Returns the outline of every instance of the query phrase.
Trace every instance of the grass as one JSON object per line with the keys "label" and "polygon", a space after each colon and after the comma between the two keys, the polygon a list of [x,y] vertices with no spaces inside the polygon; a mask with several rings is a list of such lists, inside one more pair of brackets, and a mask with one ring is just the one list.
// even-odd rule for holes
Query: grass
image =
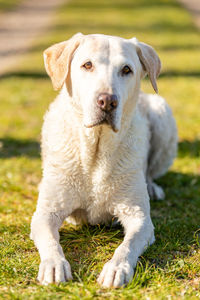
{"label": "grass", "polygon": [[17,7],[22,0],[0,0],[0,13],[1,13],[8,10],[15,9],[15,7]]}
{"label": "grass", "polygon": [[[199,109],[200,63],[199,55],[200,45],[200,35],[193,25],[191,17],[175,0],[96,0],[73,0],[65,5],[58,11],[50,30],[43,38],[36,41],[30,53],[24,56],[23,64],[19,65],[10,73],[0,79],[0,118],[1,122],[0,133],[0,223],[0,240],[1,244],[0,257],[0,298],[7,299],[199,299],[200,271],[199,229],[200,209],[199,191],[200,187],[200,137],[199,126],[200,122]],[[29,238],[31,216],[35,209],[37,197],[37,186],[41,177],[41,164],[39,150],[40,131],[44,112],[55,96],[50,82],[45,73],[42,60],[42,51],[51,44],[68,38],[77,31],[88,33],[97,32],[120,35],[128,38],[133,36],[155,47],[159,54],[163,63],[163,71],[158,82],[159,93],[165,97],[172,108],[177,121],[179,133],[179,150],[178,157],[169,172],[159,180],[166,192],[166,200],[162,202],[151,202],[152,219],[155,226],[156,242],[141,257],[136,269],[134,280],[128,287],[115,290],[101,289],[96,283],[96,278],[105,262],[111,257],[114,250],[120,243],[123,237],[122,229],[102,226],[90,226],[76,227],[64,225],[61,230],[61,241],[64,251],[72,266],[74,281],[70,283],[45,287],[39,285],[36,280],[39,261],[39,256],[33,243]],[[152,92],[149,80],[144,80],[142,87],[147,92]]]}

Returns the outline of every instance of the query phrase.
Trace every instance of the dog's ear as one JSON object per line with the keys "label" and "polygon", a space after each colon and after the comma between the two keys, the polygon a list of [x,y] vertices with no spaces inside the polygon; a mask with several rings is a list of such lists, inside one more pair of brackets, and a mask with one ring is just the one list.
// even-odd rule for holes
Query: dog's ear
{"label": "dog's ear", "polygon": [[43,54],[44,56],[44,60],[45,68],[52,81],[53,87],[56,90],[58,90],[63,86],[65,79],[68,83],[69,79],[69,73],[70,63],[74,52],[78,47],[82,39],[83,35],[84,34],[78,33],[77,33],[70,39],[66,41],[55,44],[52,46],[46,49]]}
{"label": "dog's ear", "polygon": [[137,53],[143,68],[143,72],[144,71],[142,75],[145,76],[147,73],[149,77],[152,85],[156,93],[158,93],[157,82],[156,84],[156,79],[159,75],[161,70],[161,62],[155,50],[150,46],[144,43],[140,42],[135,38],[132,38],[131,41],[135,44]]}

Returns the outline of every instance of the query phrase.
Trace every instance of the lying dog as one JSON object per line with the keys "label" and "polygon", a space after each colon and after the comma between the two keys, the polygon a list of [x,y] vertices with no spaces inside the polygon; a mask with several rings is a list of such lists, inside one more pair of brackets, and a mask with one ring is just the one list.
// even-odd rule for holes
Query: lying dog
{"label": "lying dog", "polygon": [[156,78],[159,74],[161,66],[159,58],[153,48],[146,44],[139,42],[135,37],[129,40],[117,37],[101,35],[85,35],[78,33],[69,40],[53,45],[44,52],[45,66],[55,89],[62,89],[59,95],[51,105],[45,117],[42,133],[43,178],[40,185],[39,197],[36,211],[32,219],[31,230],[31,236],[40,253],[41,261],[39,269],[38,280],[43,284],[48,284],[54,282],[62,282],[72,279],[70,265],[66,260],[62,249],[59,243],[59,235],[58,230],[65,219],[76,224],[87,221],[91,224],[108,222],[115,216],[124,228],[125,234],[124,240],[116,250],[111,260],[106,263],[98,279],[99,284],[105,287],[119,287],[131,281],[133,276],[133,271],[139,257],[149,244],[154,242],[154,229],[150,215],[149,195],[154,198],[160,199],[164,198],[164,191],[152,181],[165,173],[176,155],[177,141],[176,125],[170,109],[164,99],[156,95],[147,95],[140,92],[140,81],[147,73],[155,91],[157,92]]}

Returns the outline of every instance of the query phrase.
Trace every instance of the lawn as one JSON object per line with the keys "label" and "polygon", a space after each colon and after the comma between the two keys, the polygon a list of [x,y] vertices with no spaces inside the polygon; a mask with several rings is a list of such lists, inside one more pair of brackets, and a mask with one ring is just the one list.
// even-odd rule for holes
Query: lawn
{"label": "lawn", "polygon": [[16,8],[21,1],[22,3],[22,0],[0,0],[0,13],[11,9],[15,9],[15,6]]}
{"label": "lawn", "polygon": [[[0,165],[0,246],[0,298],[5,299],[200,299],[200,252],[199,247],[200,233],[199,229],[200,211],[200,129],[199,98],[200,76],[200,34],[195,28],[189,15],[175,0],[72,0],[59,9],[48,33],[35,42],[30,52],[24,56],[23,63],[19,65],[10,73],[0,79]],[[39,262],[39,255],[33,243],[29,238],[31,217],[36,207],[37,195],[37,187],[41,177],[41,165],[39,145],[43,115],[49,104],[56,95],[44,70],[42,58],[42,51],[53,43],[66,39],[78,31],[85,33],[101,33],[118,35],[129,38],[133,36],[155,47],[161,58],[163,65],[162,73],[158,81],[159,93],[166,98],[173,110],[179,130],[179,148],[178,157],[169,172],[159,180],[166,192],[166,200],[161,202],[151,202],[151,213],[155,228],[156,242],[143,255],[137,265],[133,282],[126,287],[115,290],[102,289],[96,284],[96,279],[105,262],[112,256],[114,249],[121,243],[123,236],[122,228],[113,229],[112,227],[96,226],[75,227],[64,224],[60,231],[62,244],[66,256],[72,266],[74,281],[69,283],[44,287],[39,285],[36,280]],[[145,92],[153,92],[148,80],[144,80],[142,87]]]}

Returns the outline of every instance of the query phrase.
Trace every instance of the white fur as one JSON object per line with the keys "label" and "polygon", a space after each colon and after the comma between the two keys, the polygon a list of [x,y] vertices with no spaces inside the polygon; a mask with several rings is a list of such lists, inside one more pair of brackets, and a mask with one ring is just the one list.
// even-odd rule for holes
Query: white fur
{"label": "white fur", "polygon": [[[45,116],[42,135],[43,178],[41,182],[37,207],[32,219],[31,230],[31,236],[39,251],[41,258],[41,263],[38,276],[39,281],[44,284],[63,281],[72,279],[70,265],[65,259],[59,240],[58,230],[65,218],[70,222],[79,223],[87,221],[91,224],[109,222],[113,216],[117,217],[123,226],[125,231],[124,241],[116,250],[112,259],[106,263],[98,280],[101,285],[107,287],[118,287],[128,283],[133,278],[133,269],[136,265],[138,258],[150,243],[154,242],[154,228],[150,217],[149,192],[157,198],[164,198],[161,188],[156,185],[152,180],[163,174],[171,164],[176,153],[177,136],[175,123],[171,111],[163,98],[152,95],[147,95],[140,93],[140,80],[143,72],[134,41],[113,37],[100,35],[82,36],[83,40],[74,53],[71,63],[71,79],[72,89],[70,95],[67,85],[64,85],[59,95],[51,105]],[[115,132],[106,124],[88,128],[84,127],[93,123],[96,117],[96,96],[102,92],[114,93],[118,96],[119,102],[114,121],[118,132]],[[126,77],[120,76],[119,70],[124,64],[128,64],[133,68],[134,74]],[[79,67],[89,59],[96,66],[93,72],[84,71]]]}

